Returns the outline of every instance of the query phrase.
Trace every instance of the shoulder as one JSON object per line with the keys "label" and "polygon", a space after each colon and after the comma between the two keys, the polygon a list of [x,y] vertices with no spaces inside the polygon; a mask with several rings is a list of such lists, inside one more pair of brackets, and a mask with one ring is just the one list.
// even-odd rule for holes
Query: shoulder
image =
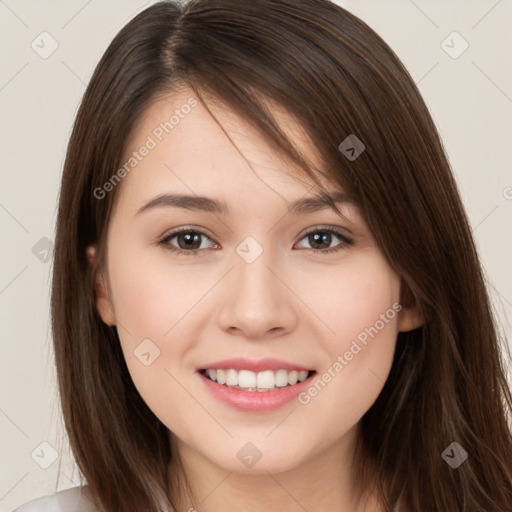
{"label": "shoulder", "polygon": [[26,503],[11,512],[97,512],[97,508],[94,505],[87,486],[80,486],[58,492],[54,495],[37,498]]}

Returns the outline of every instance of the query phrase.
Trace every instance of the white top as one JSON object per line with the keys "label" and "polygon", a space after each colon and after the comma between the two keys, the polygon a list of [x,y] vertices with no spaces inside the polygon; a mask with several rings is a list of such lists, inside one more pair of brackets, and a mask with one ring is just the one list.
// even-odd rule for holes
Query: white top
{"label": "white top", "polygon": [[87,486],[73,488],[58,492],[54,495],[37,498],[24,504],[11,512],[98,512],[98,510],[94,505],[90,496]]}
{"label": "white top", "polygon": [[[87,486],[83,487],[76,487],[66,490],[58,492],[56,494],[35,499],[26,503],[11,512],[99,512],[92,502]],[[394,512],[400,512],[397,506]]]}

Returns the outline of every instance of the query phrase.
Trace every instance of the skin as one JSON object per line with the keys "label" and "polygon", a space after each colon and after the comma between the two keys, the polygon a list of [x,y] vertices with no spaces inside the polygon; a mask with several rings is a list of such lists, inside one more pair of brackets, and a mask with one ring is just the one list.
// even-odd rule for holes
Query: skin
{"label": "skin", "polygon": [[[279,409],[263,413],[242,412],[220,402],[206,390],[194,368],[216,360],[237,356],[258,359],[269,356],[301,364],[323,375],[350,347],[353,339],[399,301],[401,281],[382,254],[354,204],[341,203],[342,218],[329,208],[301,215],[287,214],[288,202],[313,194],[312,183],[272,150],[251,126],[220,105],[208,104],[236,146],[198,100],[198,105],[123,179],[108,227],[106,267],[97,275],[97,308],[104,322],[117,327],[126,362],[137,389],[152,411],[169,429],[173,449],[178,450],[203,512],[227,509],[250,511],[284,510],[349,511],[379,510],[378,503],[355,503],[351,461],[359,421],[379,395],[390,370],[398,332],[416,328],[424,322],[416,308],[403,309],[380,330],[317,395],[304,405],[294,400]],[[195,94],[185,89],[153,104],[138,122],[126,148],[125,160],[144,143],[149,133]],[[137,216],[137,209],[161,193],[184,193],[221,199],[230,207],[227,215],[170,207],[153,209]],[[180,226],[204,232],[198,256],[176,255],[155,242]],[[350,247],[334,235],[319,248],[341,248],[337,253],[313,253],[314,238],[305,235],[319,225],[331,227],[354,239]],[[319,162],[319,156],[290,116],[274,107],[275,118],[299,146],[306,149],[313,162]],[[249,235],[261,245],[263,253],[250,265],[236,253],[236,247]],[[160,356],[147,367],[132,352],[148,337],[160,349]],[[244,467],[236,453],[250,440],[263,455],[252,468]],[[181,237],[175,237],[167,244],[187,250]],[[179,510],[188,511],[193,504],[182,496]],[[87,249],[91,264],[96,256],[94,245]]]}

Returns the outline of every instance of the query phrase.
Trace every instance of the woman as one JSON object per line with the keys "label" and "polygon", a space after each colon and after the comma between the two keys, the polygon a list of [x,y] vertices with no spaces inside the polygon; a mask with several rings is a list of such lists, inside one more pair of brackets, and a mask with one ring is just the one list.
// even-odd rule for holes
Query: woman
{"label": "woman", "polygon": [[[455,511],[512,511],[512,438],[508,418],[512,405],[501,348],[471,231],[436,128],[412,79],[387,44],[363,22],[328,0],[193,0],[187,3],[161,2],[143,11],[121,30],[102,57],[84,96],[69,144],[59,203],[52,295],[52,323],[62,408],[71,446],[87,485],[50,498],[52,506],[71,499],[77,510],[215,511],[227,507],[246,510]],[[38,499],[18,510],[26,512],[44,509]]]}

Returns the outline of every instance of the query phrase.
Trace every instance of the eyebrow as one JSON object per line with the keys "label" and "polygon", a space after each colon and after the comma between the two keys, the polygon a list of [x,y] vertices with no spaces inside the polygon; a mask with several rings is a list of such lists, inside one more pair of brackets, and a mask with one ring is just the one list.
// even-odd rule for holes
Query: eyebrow
{"label": "eyebrow", "polygon": [[[135,215],[138,216],[148,211],[158,208],[181,208],[196,211],[201,211],[225,215],[229,214],[229,209],[225,202],[208,197],[177,194],[163,194],[154,198],[139,208]],[[329,194],[323,193],[317,196],[312,196],[296,200],[289,205],[288,212],[296,214],[302,214],[311,213],[328,208],[336,211],[335,203],[353,203],[345,193],[337,191]]]}

